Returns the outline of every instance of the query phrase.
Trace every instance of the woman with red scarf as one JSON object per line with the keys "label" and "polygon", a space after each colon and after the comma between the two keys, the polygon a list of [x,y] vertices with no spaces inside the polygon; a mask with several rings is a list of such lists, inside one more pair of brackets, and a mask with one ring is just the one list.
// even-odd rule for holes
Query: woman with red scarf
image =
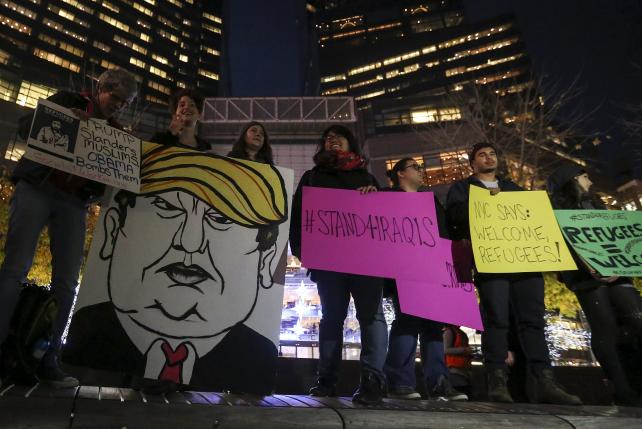
{"label": "woman with red scarf", "polygon": [[[312,396],[334,396],[342,355],[343,329],[351,294],[354,300],[361,333],[361,382],[353,397],[353,401],[364,404],[376,404],[381,402],[385,387],[383,368],[385,362],[387,345],[387,328],[382,309],[382,296],[383,280],[378,278],[319,270],[311,270],[311,279],[316,282],[322,308],[322,317],[319,328],[319,362],[317,383],[309,390]],[[343,126],[333,125],[325,130],[314,157],[315,167],[304,173],[294,195],[290,228],[290,242],[292,253],[300,259],[301,238],[302,189],[306,186],[357,190],[363,194],[376,191],[379,187],[374,177],[368,173],[359,145],[350,130]]]}

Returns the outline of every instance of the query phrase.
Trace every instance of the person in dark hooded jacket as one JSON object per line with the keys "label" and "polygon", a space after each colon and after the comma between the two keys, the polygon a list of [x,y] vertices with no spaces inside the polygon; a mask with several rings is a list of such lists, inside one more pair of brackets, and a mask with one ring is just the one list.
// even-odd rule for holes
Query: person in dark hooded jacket
{"label": "person in dark hooded jacket", "polygon": [[[618,330],[627,330],[637,340],[638,348],[642,346],[642,301],[630,278],[622,277],[603,277],[574,252],[572,252],[579,270],[559,272],[560,278],[575,294],[588,320],[591,330],[591,345],[594,353],[605,373],[615,388],[615,402],[624,405],[634,405],[640,403],[639,393],[632,386],[631,375],[621,360],[617,348]],[[581,209],[600,210],[607,208],[591,189],[592,183],[586,171],[576,165],[564,165],[556,170],[549,178],[547,186],[554,209],[577,210]],[[637,361],[639,366],[642,361],[642,354],[638,353]]]}

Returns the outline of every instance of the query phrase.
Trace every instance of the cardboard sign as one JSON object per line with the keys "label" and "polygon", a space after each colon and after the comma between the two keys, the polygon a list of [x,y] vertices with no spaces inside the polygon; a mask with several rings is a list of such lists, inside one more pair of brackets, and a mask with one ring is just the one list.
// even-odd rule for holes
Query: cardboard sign
{"label": "cardboard sign", "polygon": [[488,273],[507,273],[573,270],[577,268],[561,234],[546,192],[540,191],[501,192],[493,197],[488,190],[475,186],[470,186],[469,223],[475,263],[478,271]]}
{"label": "cardboard sign", "polygon": [[123,131],[107,125],[105,121],[90,119],[86,121],[79,120],[70,110],[45,100],[40,99],[36,108],[27,142],[26,158],[50,167],[115,187],[137,193],[140,189],[140,178],[141,140]]}
{"label": "cardboard sign", "polygon": [[137,195],[120,191],[101,211],[70,327],[63,360],[71,364],[170,381],[200,390],[270,394],[275,382],[285,266],[293,175],[291,170],[179,148],[144,143],[141,194]]}
{"label": "cardboard sign", "polygon": [[582,259],[603,276],[626,276],[637,277],[642,276],[642,212],[636,211],[583,210],[555,210],[555,215],[566,240]]}

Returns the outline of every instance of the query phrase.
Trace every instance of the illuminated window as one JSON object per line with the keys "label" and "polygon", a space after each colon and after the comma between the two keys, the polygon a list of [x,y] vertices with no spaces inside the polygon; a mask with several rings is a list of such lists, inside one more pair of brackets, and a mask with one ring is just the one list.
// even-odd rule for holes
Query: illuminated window
{"label": "illuminated window", "polygon": [[347,88],[345,87],[336,87],[338,88],[333,88],[323,91],[322,95],[331,95],[335,94],[346,93],[347,92]]}
{"label": "illuminated window", "polygon": [[143,13],[148,16],[153,16],[153,11],[139,4],[134,2],[132,5],[133,8]]}
{"label": "illuminated window", "polygon": [[139,19],[138,21],[137,19],[137,24],[146,29],[151,29],[151,24],[150,24],[147,22]]}
{"label": "illuminated window", "polygon": [[105,22],[117,28],[126,32],[129,32],[129,26],[103,13],[99,13],[99,18]]}
{"label": "illuminated window", "polygon": [[217,27],[205,23],[201,23],[203,28],[218,34],[221,34],[221,30]]}
{"label": "illuminated window", "polygon": [[428,53],[435,52],[437,49],[438,48],[434,45],[429,45],[431,46],[427,46],[423,48],[422,49],[422,54],[426,54]]}
{"label": "illuminated window", "polygon": [[82,36],[66,29],[64,25],[49,19],[43,19],[43,24],[47,25],[47,26],[56,30],[72,37],[83,42],[86,42],[86,36]]}
{"label": "illuminated window", "polygon": [[503,63],[513,61],[523,56],[525,54],[518,54],[507,57],[496,59],[488,59],[486,63],[465,67],[459,67],[451,69],[445,71],[446,76],[450,76],[467,72],[475,71]]}
{"label": "illuminated window", "polygon": [[0,78],[0,100],[10,101],[12,102],[16,101],[18,86],[14,83]]}
{"label": "illuminated window", "polygon": [[179,81],[178,80],[177,85],[178,87],[182,88],[186,88],[186,83]]}
{"label": "illuminated window", "polygon": [[370,32],[380,31],[396,27],[401,26],[401,22],[394,22],[392,23],[384,24],[374,27],[368,28],[367,31]]}
{"label": "illuminated window", "polygon": [[372,84],[377,82],[381,80],[383,80],[383,75],[377,75],[375,78],[364,81],[363,81],[349,85],[351,89]]}
{"label": "illuminated window", "polygon": [[383,62],[384,65],[387,65],[406,60],[420,55],[419,51],[414,51],[396,57],[385,59]]}
{"label": "illuminated window", "polygon": [[93,9],[80,2],[76,0],[61,0],[62,2],[76,8],[81,11],[91,15],[94,11]]}
{"label": "illuminated window", "polygon": [[104,60],[100,60],[100,63],[101,67],[108,69],[118,68],[119,66],[116,64],[109,61],[102,59]]}
{"label": "illuminated window", "polygon": [[185,55],[181,54],[180,56],[179,54],[179,61],[184,62],[188,62],[189,60],[187,55]]}
{"label": "illuminated window", "polygon": [[192,22],[191,21],[187,19],[183,19],[182,23],[184,24],[182,25],[188,26],[192,26]]}
{"label": "illuminated window", "polygon": [[155,0],[143,0],[147,3],[153,6],[155,5]]}
{"label": "illuminated window", "polygon": [[485,52],[493,50],[502,48],[510,45],[518,41],[518,37],[514,37],[509,39],[504,40],[485,45],[478,48],[465,50],[457,52],[450,57],[445,60],[449,62],[472,55],[476,55]]}
{"label": "illuminated window", "polygon": [[148,80],[148,86],[151,88],[169,95],[171,91],[169,87],[160,84],[156,82],[150,80],[149,82]]}
{"label": "illuminated window", "polygon": [[220,52],[217,50],[213,48],[203,45],[201,47],[203,51],[204,51],[209,54],[216,56],[220,56]]}
{"label": "illuminated window", "polygon": [[80,25],[85,27],[89,27],[89,24],[85,21],[76,17],[74,14],[66,10],[50,4],[47,8],[50,11],[68,20],[76,23]]}
{"label": "illuminated window", "polygon": [[53,46],[56,46],[63,50],[79,57],[83,57],[84,51],[74,46],[64,42],[57,40],[42,33],[38,34],[38,38]]}
{"label": "illuminated window", "polygon": [[442,49],[457,45],[463,43],[467,41],[477,40],[481,38],[487,37],[507,30],[512,27],[512,24],[507,24],[500,26],[496,27],[492,27],[491,29],[460,37],[443,42],[438,45],[439,48]]}
{"label": "illuminated window", "polygon": [[203,17],[209,20],[219,24],[222,24],[222,19],[217,16],[214,15],[207,12],[203,12]]}
{"label": "illuminated window", "polygon": [[199,68],[197,73],[207,78],[215,80],[218,80],[219,78],[218,74],[215,73],[204,69]]}
{"label": "illuminated window", "polygon": [[339,75],[326,76],[321,78],[321,83],[326,83],[341,80],[345,80],[346,78],[345,74],[337,74]]}
{"label": "illuminated window", "polygon": [[159,15],[158,18],[159,21],[163,24],[175,30],[180,30],[180,27],[172,21],[164,17]]}
{"label": "illuminated window", "polygon": [[109,52],[111,51],[111,47],[110,46],[105,44],[98,41],[94,41],[93,44],[93,46],[105,52]]}
{"label": "illuminated window", "polygon": [[36,48],[34,50],[34,55],[42,59],[60,66],[64,68],[68,69],[76,73],[80,71],[80,67],[78,65],[71,62],[67,60],[52,53]]}
{"label": "illuminated window", "polygon": [[109,10],[113,12],[118,13],[120,12],[120,8],[117,6],[105,0],[103,0],[102,5]]}
{"label": "illuminated window", "polygon": [[455,107],[450,107],[446,108],[437,108],[422,110],[412,111],[411,113],[412,123],[424,123],[444,121],[453,121],[461,119],[461,113],[459,108]]}
{"label": "illuminated window", "polygon": [[371,92],[354,98],[356,99],[354,100],[361,100],[375,97],[385,94],[385,90],[380,90],[378,91]]}
{"label": "illuminated window", "polygon": [[33,20],[35,20],[37,16],[37,14],[31,10],[22,6],[19,5],[11,1],[3,0],[0,3],[1,4],[7,8],[12,10]]}
{"label": "illuminated window", "polygon": [[146,63],[141,60],[134,57],[130,57],[130,59],[129,63],[144,69],[146,67]]}
{"label": "illuminated window", "polygon": [[27,107],[35,108],[39,99],[43,98],[47,98],[58,91],[54,88],[25,81],[22,80],[17,99],[17,104]]}
{"label": "illuminated window", "polygon": [[149,71],[152,73],[164,78],[167,78],[167,73],[164,71],[156,67],[152,66],[151,65]]}
{"label": "illuminated window", "polygon": [[114,35],[114,41],[118,43],[127,47],[128,47],[136,52],[146,55],[147,53],[147,49],[128,40],[124,38],[117,35]]}
{"label": "illuminated window", "polygon": [[144,33],[139,33],[138,36],[140,39],[146,42],[149,42],[150,40],[150,36]]}
{"label": "illuminated window", "polygon": [[178,38],[177,36],[166,31],[161,29],[159,29],[158,32],[158,34],[162,37],[170,40],[176,43],[178,43]]}
{"label": "illuminated window", "polygon": [[152,53],[152,58],[162,64],[166,65],[169,63],[168,59],[159,55]]}
{"label": "illuminated window", "polygon": [[10,18],[0,14],[0,24],[11,28],[21,33],[24,33],[30,35],[32,30],[31,27],[25,25],[21,23]]}
{"label": "illuminated window", "polygon": [[150,94],[146,95],[146,100],[152,103],[166,105],[168,105],[168,102],[152,95],[148,95]]}
{"label": "illuminated window", "polygon": [[381,67],[381,62],[378,62],[370,64],[364,66],[348,70],[348,75],[351,76],[357,74],[366,72]]}
{"label": "illuminated window", "polygon": [[180,1],[176,0],[166,0],[170,3],[180,8],[182,8],[182,3]]}
{"label": "illuminated window", "polygon": [[475,79],[475,84],[479,84],[483,85],[497,81],[517,76],[523,73],[525,71],[521,69],[516,69],[508,71],[488,76],[481,78]]}
{"label": "illuminated window", "polygon": [[4,65],[8,64],[11,57],[11,55],[7,52],[3,50],[0,49],[0,64],[4,64]]}

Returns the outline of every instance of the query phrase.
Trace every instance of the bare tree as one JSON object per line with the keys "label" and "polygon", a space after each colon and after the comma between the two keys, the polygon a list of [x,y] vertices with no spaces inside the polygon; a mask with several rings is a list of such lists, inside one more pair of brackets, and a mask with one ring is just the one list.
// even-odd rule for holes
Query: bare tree
{"label": "bare tree", "polygon": [[[583,162],[572,154],[593,141],[590,137],[582,134],[580,128],[594,111],[583,113],[575,107],[583,93],[577,86],[577,80],[564,89],[545,87],[541,79],[533,78],[522,82],[512,81],[507,85],[505,81],[487,83],[484,79],[479,79],[448,94],[442,103],[451,108],[437,109],[438,114],[436,121],[414,126],[417,131],[439,148],[449,151],[460,151],[470,147],[473,142],[485,141],[493,144],[504,154],[505,172],[516,182],[528,188],[533,188],[542,181],[548,171],[564,160],[579,163]],[[468,160],[463,156],[458,159],[462,169],[468,168]]]}

